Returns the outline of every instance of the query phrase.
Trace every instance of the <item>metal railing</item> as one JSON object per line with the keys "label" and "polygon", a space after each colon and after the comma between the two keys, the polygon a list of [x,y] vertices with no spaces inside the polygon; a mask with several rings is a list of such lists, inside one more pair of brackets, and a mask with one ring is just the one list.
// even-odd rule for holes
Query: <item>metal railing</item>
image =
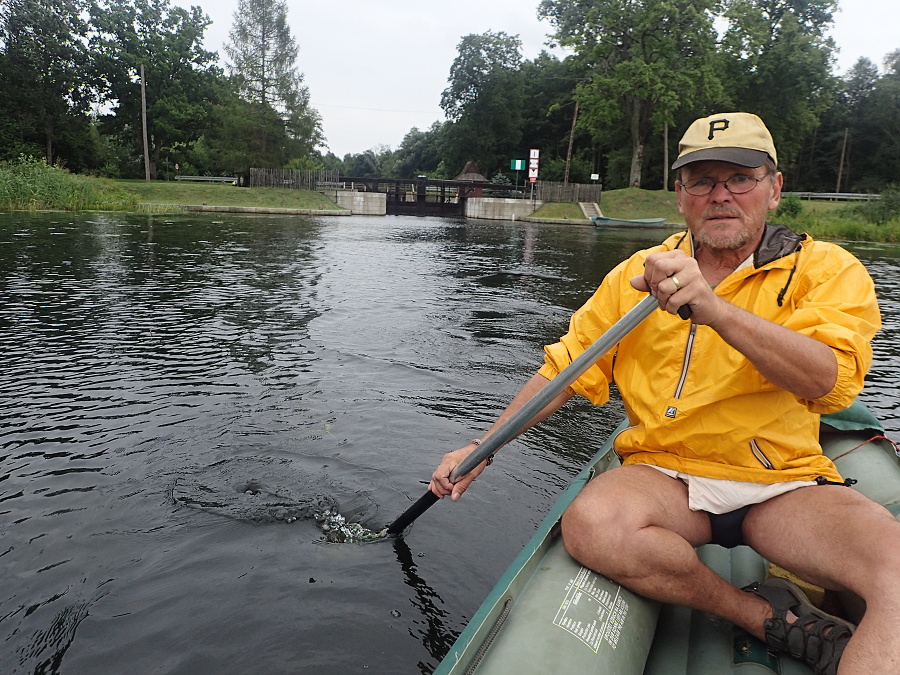
{"label": "metal railing", "polygon": [[803,192],[787,192],[784,194],[794,194],[802,199],[813,200],[846,201],[872,201],[881,199],[881,195],[877,194],[849,193],[825,193]]}

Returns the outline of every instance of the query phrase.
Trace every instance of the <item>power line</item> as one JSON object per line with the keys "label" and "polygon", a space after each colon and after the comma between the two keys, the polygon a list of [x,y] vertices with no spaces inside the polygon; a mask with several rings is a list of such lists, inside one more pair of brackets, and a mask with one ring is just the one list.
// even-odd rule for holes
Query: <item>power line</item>
{"label": "power line", "polygon": [[439,115],[443,113],[433,110],[428,111],[418,110],[406,110],[388,109],[364,107],[339,105],[326,103],[318,103],[312,102],[313,107],[327,107],[345,109],[367,111],[389,112],[398,113],[431,114],[429,115],[437,114]]}

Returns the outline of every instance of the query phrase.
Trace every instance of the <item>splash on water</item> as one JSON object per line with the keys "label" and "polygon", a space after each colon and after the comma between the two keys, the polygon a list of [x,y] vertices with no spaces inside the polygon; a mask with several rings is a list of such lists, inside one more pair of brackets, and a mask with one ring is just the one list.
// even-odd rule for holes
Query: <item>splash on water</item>
{"label": "splash on water", "polygon": [[340,503],[331,493],[318,491],[331,486],[326,478],[301,467],[290,459],[250,457],[232,458],[218,462],[194,474],[178,477],[172,490],[172,498],[176,504],[239,520],[260,524],[273,523],[293,523],[297,521],[314,521],[329,542],[358,543],[373,541],[382,537],[382,533],[372,531],[357,522],[350,522],[340,512]]}
{"label": "splash on water", "polygon": [[358,523],[347,522],[346,517],[335,511],[327,511],[323,513],[316,514],[317,525],[324,534],[327,541],[337,543],[364,543],[378,540],[384,537],[386,531],[375,532]]}

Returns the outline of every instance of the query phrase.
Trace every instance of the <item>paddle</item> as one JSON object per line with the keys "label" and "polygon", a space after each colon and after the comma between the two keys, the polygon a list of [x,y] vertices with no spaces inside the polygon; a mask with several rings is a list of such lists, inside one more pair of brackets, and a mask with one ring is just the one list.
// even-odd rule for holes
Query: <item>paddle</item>
{"label": "paddle", "polygon": [[[648,295],[623,316],[578,357],[517,411],[456,467],[451,475],[451,481],[456,482],[528,427],[529,422],[563,391],[576,380],[651,313],[658,305],[655,297]],[[398,535],[440,498],[432,492],[427,492],[382,532],[389,535]],[[689,318],[691,311],[689,305],[684,305],[677,312],[684,319]]]}

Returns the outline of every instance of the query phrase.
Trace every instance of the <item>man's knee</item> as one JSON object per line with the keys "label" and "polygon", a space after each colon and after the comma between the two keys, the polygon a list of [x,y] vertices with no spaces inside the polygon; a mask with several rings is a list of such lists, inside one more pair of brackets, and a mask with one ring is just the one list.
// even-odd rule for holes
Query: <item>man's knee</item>
{"label": "man's knee", "polygon": [[598,481],[589,485],[568,507],[562,517],[562,537],[566,549],[573,558],[599,572],[612,571],[630,548],[633,537],[638,531],[648,525],[648,518],[635,500],[619,493],[619,487],[612,481]]}
{"label": "man's knee", "polygon": [[[866,551],[870,563],[870,570],[869,574],[875,586],[881,589],[896,586],[897,579],[900,579],[900,523],[890,513],[885,510],[884,514],[879,514],[873,517],[870,527],[873,535],[870,540],[874,545]],[[881,519],[878,515],[882,515]]]}
{"label": "man's knee", "polygon": [[569,554],[581,563],[601,573],[606,571],[608,560],[607,552],[623,549],[625,536],[621,529],[622,524],[603,511],[599,512],[576,500],[564,513],[561,521],[563,543]]}

